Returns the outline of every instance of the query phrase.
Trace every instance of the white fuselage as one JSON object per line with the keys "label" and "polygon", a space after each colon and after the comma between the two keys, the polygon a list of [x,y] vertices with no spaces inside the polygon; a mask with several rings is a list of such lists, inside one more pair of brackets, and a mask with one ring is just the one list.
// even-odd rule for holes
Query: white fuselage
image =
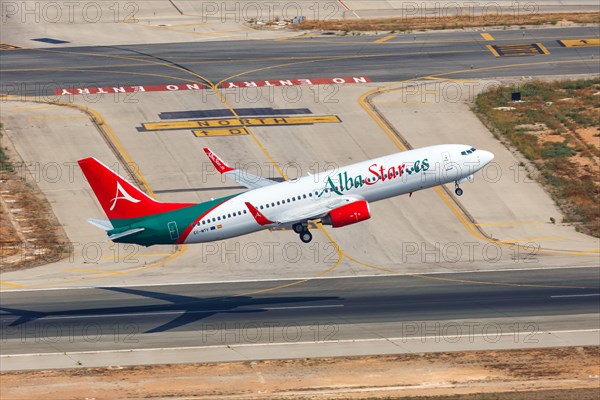
{"label": "white fuselage", "polygon": [[230,238],[262,230],[276,225],[260,225],[247,209],[246,202],[250,203],[255,207],[268,219],[275,221],[278,214],[314,207],[316,202],[330,202],[332,198],[344,196],[365,200],[369,203],[396,196],[410,193],[447,183],[463,180],[484,167],[494,157],[491,153],[464,145],[437,145],[398,153],[354,164],[298,179],[248,191],[230,199],[206,214],[194,227],[186,239],[184,243],[201,243]]}

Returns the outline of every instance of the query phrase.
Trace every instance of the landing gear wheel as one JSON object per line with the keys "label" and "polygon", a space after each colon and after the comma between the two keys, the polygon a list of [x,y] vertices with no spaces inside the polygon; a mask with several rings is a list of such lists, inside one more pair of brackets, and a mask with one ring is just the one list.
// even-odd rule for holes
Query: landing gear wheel
{"label": "landing gear wheel", "polygon": [[294,232],[298,234],[302,233],[305,229],[305,227],[300,223],[296,224],[294,224],[293,227]]}
{"label": "landing gear wheel", "polygon": [[313,237],[311,233],[307,230],[300,233],[300,238],[303,243],[309,243],[311,242]]}
{"label": "landing gear wheel", "polygon": [[455,183],[455,193],[457,196],[461,196],[463,194],[463,190],[459,187],[459,183],[457,180]]}

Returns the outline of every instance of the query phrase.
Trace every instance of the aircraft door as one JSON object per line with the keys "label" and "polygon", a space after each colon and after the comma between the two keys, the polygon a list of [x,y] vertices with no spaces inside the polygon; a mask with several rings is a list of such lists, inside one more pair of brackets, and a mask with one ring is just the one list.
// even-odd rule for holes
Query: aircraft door
{"label": "aircraft door", "polygon": [[172,221],[168,223],[168,228],[171,240],[176,240],[179,238],[179,234],[177,225],[175,221]]}
{"label": "aircraft door", "polygon": [[448,152],[443,152],[442,154],[442,158],[444,166],[444,170],[447,172],[451,170],[453,167],[451,160],[450,153]]}
{"label": "aircraft door", "polygon": [[452,162],[451,157],[449,152],[442,152],[442,163],[443,161],[442,175],[443,179],[449,181],[456,180],[459,170],[457,167],[456,163]]}

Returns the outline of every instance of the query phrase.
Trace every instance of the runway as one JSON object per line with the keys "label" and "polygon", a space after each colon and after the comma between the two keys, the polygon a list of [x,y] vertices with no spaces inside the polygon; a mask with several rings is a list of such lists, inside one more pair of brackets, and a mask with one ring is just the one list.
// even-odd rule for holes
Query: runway
{"label": "runway", "polygon": [[[558,40],[575,40],[598,37],[595,27],[571,27],[563,28],[490,31],[494,40],[486,40],[480,32],[432,32],[396,35],[392,39],[377,43],[381,36],[326,36],[280,40],[158,44],[71,48],[38,49],[3,51],[1,65],[2,93],[29,95],[51,95],[55,88],[126,85],[151,85],[202,82],[208,85],[217,83],[223,80],[236,81],[328,77],[336,75],[365,75],[375,82],[393,82],[423,76],[440,76],[457,79],[502,76],[533,76],[547,74],[576,74],[595,73],[598,69],[598,47],[563,47]],[[542,50],[506,56],[496,56],[489,46],[518,45],[528,46],[540,44]],[[497,68],[507,68],[498,73]]]}
{"label": "runway", "polygon": [[[2,362],[7,367],[11,355],[75,352],[104,352],[113,350],[199,347],[317,343],[336,343],[390,338],[437,343],[455,344],[460,340],[473,347],[474,338],[507,336],[524,346],[533,337],[537,345],[552,331],[599,330],[597,315],[600,310],[599,269],[590,267],[468,273],[317,279],[299,283],[291,281],[184,284],[162,286],[110,287],[3,292],[1,313]],[[373,345],[371,351],[377,355],[377,346]],[[572,323],[577,314],[577,325]]]}

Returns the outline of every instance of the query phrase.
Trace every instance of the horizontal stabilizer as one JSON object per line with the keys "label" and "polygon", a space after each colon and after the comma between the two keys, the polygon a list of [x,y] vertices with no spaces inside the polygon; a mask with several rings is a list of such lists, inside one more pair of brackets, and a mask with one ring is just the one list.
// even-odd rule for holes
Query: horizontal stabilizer
{"label": "horizontal stabilizer", "polygon": [[110,221],[106,220],[94,219],[92,218],[87,220],[89,223],[105,231],[109,231],[114,229],[114,228]]}
{"label": "horizontal stabilizer", "polygon": [[143,229],[145,228],[135,228],[137,229],[132,229],[127,231],[111,235],[107,238],[112,241],[113,241],[120,238],[138,233],[145,230]]}

